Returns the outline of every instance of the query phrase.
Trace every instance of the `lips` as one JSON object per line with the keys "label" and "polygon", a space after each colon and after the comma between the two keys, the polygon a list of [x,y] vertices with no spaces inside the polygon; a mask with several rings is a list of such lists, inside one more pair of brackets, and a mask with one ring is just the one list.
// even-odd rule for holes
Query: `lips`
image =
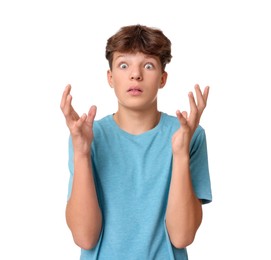
{"label": "lips", "polygon": [[128,90],[128,92],[143,92],[143,90],[141,88],[137,87],[130,87]]}
{"label": "lips", "polygon": [[133,87],[135,86],[131,87],[130,87],[127,92],[128,94],[134,97],[138,96],[142,96],[140,95],[144,92],[143,91],[141,88],[137,87]]}

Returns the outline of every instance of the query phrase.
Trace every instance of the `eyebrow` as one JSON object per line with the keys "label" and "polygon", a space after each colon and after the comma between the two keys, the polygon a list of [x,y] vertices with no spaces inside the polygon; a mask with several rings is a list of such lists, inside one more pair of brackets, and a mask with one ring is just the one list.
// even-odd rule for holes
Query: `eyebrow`
{"label": "eyebrow", "polygon": [[[153,55],[144,55],[144,58],[147,59],[152,59],[156,61],[159,59],[155,56]],[[115,60],[116,60],[120,58],[124,58],[128,56],[129,55],[131,54],[121,54],[117,56],[116,55]]]}
{"label": "eyebrow", "polygon": [[122,58],[126,56],[127,55],[121,55],[123,54],[116,56],[115,59],[116,60],[120,58]]}

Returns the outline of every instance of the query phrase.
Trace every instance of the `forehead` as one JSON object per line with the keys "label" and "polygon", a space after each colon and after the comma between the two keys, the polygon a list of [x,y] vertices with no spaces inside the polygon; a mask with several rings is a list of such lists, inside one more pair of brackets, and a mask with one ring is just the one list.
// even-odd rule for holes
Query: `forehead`
{"label": "forehead", "polygon": [[153,55],[148,55],[141,52],[130,53],[116,52],[113,55],[113,60],[124,59],[132,59],[149,60],[156,60],[154,61],[159,62],[159,58],[157,56]]}

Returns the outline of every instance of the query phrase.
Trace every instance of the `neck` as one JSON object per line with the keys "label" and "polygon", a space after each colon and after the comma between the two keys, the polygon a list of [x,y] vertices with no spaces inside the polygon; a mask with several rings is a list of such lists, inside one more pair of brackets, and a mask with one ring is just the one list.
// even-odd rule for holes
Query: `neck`
{"label": "neck", "polygon": [[114,119],[115,121],[121,129],[131,134],[138,135],[143,133],[152,129],[159,123],[161,114],[156,108],[148,111],[134,111],[128,110],[119,109],[114,115]]}

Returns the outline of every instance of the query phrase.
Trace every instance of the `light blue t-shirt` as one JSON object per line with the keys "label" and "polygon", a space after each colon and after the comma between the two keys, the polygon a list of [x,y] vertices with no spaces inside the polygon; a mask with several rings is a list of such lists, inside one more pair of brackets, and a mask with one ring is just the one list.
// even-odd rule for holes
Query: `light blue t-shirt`
{"label": "light blue t-shirt", "polygon": [[[173,259],[188,260],[186,249],[176,249],[170,242],[165,223],[165,216],[172,169],[172,154],[171,137],[180,126],[180,124],[176,117],[162,113],[159,124],[154,128],[140,135],[132,135],[122,130],[115,122],[112,114],[94,122],[94,139],[92,145],[92,157],[93,171],[99,202],[103,216],[103,226],[98,244],[93,250],[81,250],[81,260],[99,259],[104,260],[167,260]],[[196,130],[192,139],[190,149],[190,160],[191,176],[194,190],[198,198],[207,204],[212,198],[208,166],[206,139],[204,130],[200,125]],[[69,166],[71,174],[69,186],[69,196],[72,188],[73,172],[73,148],[70,140],[69,153]]]}

